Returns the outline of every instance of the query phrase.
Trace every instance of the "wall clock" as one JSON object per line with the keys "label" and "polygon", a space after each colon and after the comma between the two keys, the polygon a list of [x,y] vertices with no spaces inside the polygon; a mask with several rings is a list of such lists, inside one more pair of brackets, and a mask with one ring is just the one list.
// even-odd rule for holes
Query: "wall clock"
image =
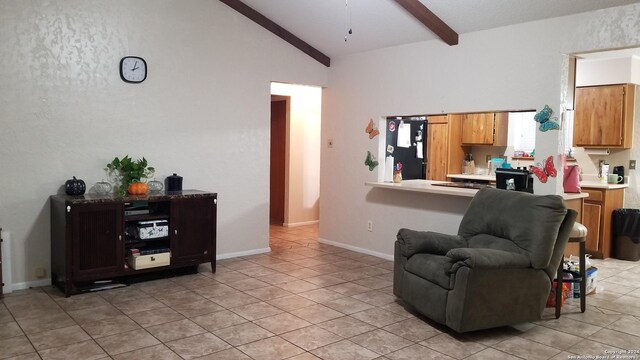
{"label": "wall clock", "polygon": [[120,64],[120,75],[123,81],[130,83],[141,83],[146,79],[147,75],[147,63],[143,58],[135,56],[126,56],[121,59]]}

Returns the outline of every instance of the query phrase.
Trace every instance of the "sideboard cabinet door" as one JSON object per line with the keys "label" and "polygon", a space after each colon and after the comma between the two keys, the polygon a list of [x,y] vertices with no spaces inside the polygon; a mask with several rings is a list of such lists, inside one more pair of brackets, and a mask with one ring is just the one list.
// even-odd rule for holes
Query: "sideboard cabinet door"
{"label": "sideboard cabinet door", "polygon": [[71,226],[71,241],[73,254],[72,267],[75,280],[94,280],[116,275],[123,270],[123,247],[122,242],[123,210],[121,204],[116,203],[112,204],[100,204],[74,205],[70,207],[70,212],[66,215],[71,217],[71,221],[67,221],[68,226]]}
{"label": "sideboard cabinet door", "polygon": [[215,261],[215,228],[216,224],[215,217],[215,197],[203,197],[199,198],[173,199],[171,203],[171,218],[170,222],[171,230],[171,238],[172,262],[178,264],[197,264],[208,261]]}

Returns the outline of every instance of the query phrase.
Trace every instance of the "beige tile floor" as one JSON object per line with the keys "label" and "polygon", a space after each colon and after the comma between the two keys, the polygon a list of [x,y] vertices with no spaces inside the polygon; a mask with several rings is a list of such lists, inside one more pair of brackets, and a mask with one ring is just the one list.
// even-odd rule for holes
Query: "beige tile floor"
{"label": "beige tile floor", "polygon": [[459,335],[406,310],[392,294],[392,262],[326,245],[317,242],[317,227],[284,228],[272,226],[270,230],[272,253],[220,261],[215,275],[205,268],[198,274],[141,283],[125,288],[63,298],[57,289],[47,287],[18,292],[5,297],[0,304],[0,359],[8,359],[266,359],[354,359],[568,359],[572,355],[605,355],[613,351],[640,350],[640,264],[612,259],[594,262],[599,268],[601,292],[587,298],[587,313],[580,313],[574,300],[569,302],[558,321],[548,308],[542,321]]}

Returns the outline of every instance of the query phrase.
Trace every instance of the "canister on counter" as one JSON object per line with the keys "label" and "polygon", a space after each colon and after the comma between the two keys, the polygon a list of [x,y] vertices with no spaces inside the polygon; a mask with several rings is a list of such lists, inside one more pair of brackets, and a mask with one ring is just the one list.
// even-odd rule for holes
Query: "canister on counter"
{"label": "canister on counter", "polygon": [[167,186],[166,185],[167,191],[182,191],[182,187],[183,177],[180,176],[175,173],[172,174],[174,175],[169,176],[166,178]]}

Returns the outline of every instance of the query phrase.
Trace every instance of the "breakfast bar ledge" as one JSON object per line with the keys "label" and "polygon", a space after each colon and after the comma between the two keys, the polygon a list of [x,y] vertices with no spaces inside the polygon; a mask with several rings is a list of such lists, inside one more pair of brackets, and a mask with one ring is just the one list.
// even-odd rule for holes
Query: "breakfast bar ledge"
{"label": "breakfast bar ledge", "polygon": [[[404,180],[400,183],[382,182],[365,182],[365,186],[395,190],[417,192],[438,194],[447,195],[467,197],[473,197],[477,193],[478,189],[457,188],[437,186],[433,184],[438,184],[447,183],[446,181],[426,180]],[[585,198],[589,197],[588,193],[564,193],[563,196],[564,200],[572,200]]]}

